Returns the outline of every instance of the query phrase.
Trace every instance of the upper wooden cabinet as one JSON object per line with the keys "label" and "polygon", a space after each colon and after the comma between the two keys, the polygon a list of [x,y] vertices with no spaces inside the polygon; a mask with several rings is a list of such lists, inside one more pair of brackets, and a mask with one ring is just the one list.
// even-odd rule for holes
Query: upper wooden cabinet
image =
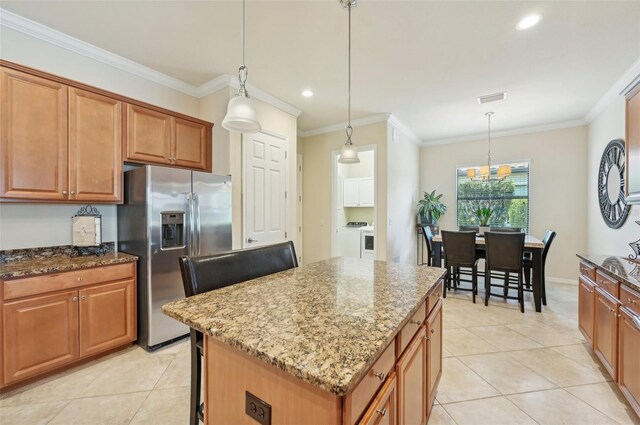
{"label": "upper wooden cabinet", "polygon": [[128,104],[127,109],[126,138],[124,148],[126,161],[176,166],[207,171],[211,171],[211,127],[201,123],[173,116],[136,105]]}
{"label": "upper wooden cabinet", "polygon": [[68,199],[68,140],[67,121],[68,89],[66,85],[18,71],[2,67],[0,71],[0,159],[2,166],[0,181],[1,197],[39,200],[62,201]]}
{"label": "upper wooden cabinet", "polygon": [[626,170],[626,179],[627,203],[640,204],[640,83],[627,93],[626,98],[626,159],[627,163]]}

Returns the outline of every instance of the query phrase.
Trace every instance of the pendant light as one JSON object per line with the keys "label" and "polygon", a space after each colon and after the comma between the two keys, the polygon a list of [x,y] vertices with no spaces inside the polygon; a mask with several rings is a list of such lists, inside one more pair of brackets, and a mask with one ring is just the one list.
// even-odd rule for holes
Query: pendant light
{"label": "pendant light", "polygon": [[341,151],[338,161],[339,163],[348,164],[360,163],[357,149],[353,144],[351,138],[353,130],[351,123],[351,10],[357,5],[357,0],[340,0],[340,2],[344,8],[348,10],[348,124],[346,130],[347,139]]}
{"label": "pendant light", "polygon": [[[490,181],[494,179],[491,176],[491,117],[493,112],[484,113],[488,120],[488,154],[487,165],[480,166],[478,171],[476,168],[467,168],[467,177],[472,180],[477,180]],[[497,180],[503,180],[511,175],[511,165],[502,165],[498,167],[497,174]]]}
{"label": "pendant light", "polygon": [[246,82],[248,75],[248,69],[245,64],[245,25],[246,1],[243,0],[242,17],[242,64],[239,68],[238,73],[238,77],[240,86],[237,94],[229,101],[228,106],[227,113],[222,123],[222,127],[230,131],[239,132],[246,134],[260,132],[262,128],[257,118],[257,114],[254,103],[250,98],[246,89]]}

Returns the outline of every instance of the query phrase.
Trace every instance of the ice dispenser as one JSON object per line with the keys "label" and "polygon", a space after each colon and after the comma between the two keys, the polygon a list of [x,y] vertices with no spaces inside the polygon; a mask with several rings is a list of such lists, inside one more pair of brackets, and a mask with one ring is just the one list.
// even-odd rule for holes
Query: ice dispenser
{"label": "ice dispenser", "polygon": [[166,212],[161,212],[162,218],[162,249],[176,247],[180,247],[184,246],[184,212],[180,211],[168,211]]}

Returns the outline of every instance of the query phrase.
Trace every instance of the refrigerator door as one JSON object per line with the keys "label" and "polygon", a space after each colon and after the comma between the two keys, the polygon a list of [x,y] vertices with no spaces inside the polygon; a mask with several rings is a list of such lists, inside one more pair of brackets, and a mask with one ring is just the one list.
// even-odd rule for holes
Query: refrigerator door
{"label": "refrigerator door", "polygon": [[199,172],[193,172],[194,238],[192,255],[201,255],[214,254],[232,250],[232,206],[231,177]]}
{"label": "refrigerator door", "polygon": [[146,283],[147,299],[149,306],[148,315],[145,319],[148,332],[147,347],[151,347],[190,333],[188,327],[163,314],[160,308],[165,304],[185,297],[178,258],[189,254],[189,247],[191,243],[190,220],[191,171],[161,167],[147,166],[147,189],[148,199],[147,217],[149,240],[149,278]]}

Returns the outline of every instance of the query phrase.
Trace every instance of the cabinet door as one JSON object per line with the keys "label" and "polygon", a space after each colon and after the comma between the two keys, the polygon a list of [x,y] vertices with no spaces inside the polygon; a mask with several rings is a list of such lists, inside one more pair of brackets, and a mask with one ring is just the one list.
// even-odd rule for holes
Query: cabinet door
{"label": "cabinet door", "polygon": [[579,281],[579,296],[578,300],[579,308],[578,318],[579,329],[585,337],[589,343],[593,346],[594,320],[595,296],[595,285],[584,278],[580,276]]}
{"label": "cabinet door", "polygon": [[425,424],[427,415],[426,408],[427,391],[426,372],[426,360],[427,344],[425,327],[423,326],[397,363],[398,407],[398,424],[403,425],[421,425]]}
{"label": "cabinet door", "polygon": [[600,288],[596,286],[595,303],[595,327],[593,344],[595,353],[614,380],[617,380],[617,337],[618,331],[617,326],[618,302]]}
{"label": "cabinet door", "polygon": [[171,142],[172,132],[171,128],[172,122],[172,118],[168,115],[136,105],[127,104],[127,117],[125,150],[126,154],[125,160],[136,162],[145,162],[166,165],[171,164]]}
{"label": "cabinet door", "polygon": [[41,200],[65,200],[68,186],[67,165],[67,86],[28,74],[5,68],[0,69],[0,197]]}
{"label": "cabinet door", "polygon": [[439,301],[431,312],[426,321],[427,339],[427,351],[426,355],[427,369],[427,382],[428,384],[426,400],[427,404],[426,409],[428,414],[435,400],[437,386],[442,374],[442,338],[443,334],[442,329],[442,314],[443,302]]}
{"label": "cabinet door", "polygon": [[56,294],[41,296],[18,301],[5,303],[3,307],[3,355],[4,385],[42,373],[72,361],[78,357],[78,291],[68,291]]}
{"label": "cabinet door", "polygon": [[210,152],[211,141],[206,139],[209,133],[205,125],[178,118],[175,118],[173,140],[174,144],[173,151],[174,165],[203,170],[207,170],[210,162],[211,150]]}
{"label": "cabinet door", "polygon": [[354,207],[358,206],[359,200],[358,201],[359,191],[359,181],[356,179],[345,179],[343,182],[343,207]]}
{"label": "cabinet door", "polygon": [[134,291],[135,285],[133,280],[119,282],[100,285],[80,290],[80,356],[87,356],[136,340],[136,329],[135,298]]}
{"label": "cabinet door", "polygon": [[620,308],[619,329],[619,387],[633,408],[637,415],[640,415],[640,362],[638,359],[638,353],[640,353],[640,318],[625,308]]}
{"label": "cabinet door", "polygon": [[380,391],[367,410],[359,423],[361,425],[397,425],[397,419],[396,380],[395,375],[391,375],[387,380]]}
{"label": "cabinet door", "polygon": [[358,198],[359,202],[359,206],[364,207],[374,207],[374,180],[371,178],[367,178],[359,180],[359,196]]}
{"label": "cabinet door", "polygon": [[69,199],[78,201],[113,202],[119,202],[122,198],[122,159],[121,155],[122,147],[122,103],[112,98],[73,88],[69,88]]}

